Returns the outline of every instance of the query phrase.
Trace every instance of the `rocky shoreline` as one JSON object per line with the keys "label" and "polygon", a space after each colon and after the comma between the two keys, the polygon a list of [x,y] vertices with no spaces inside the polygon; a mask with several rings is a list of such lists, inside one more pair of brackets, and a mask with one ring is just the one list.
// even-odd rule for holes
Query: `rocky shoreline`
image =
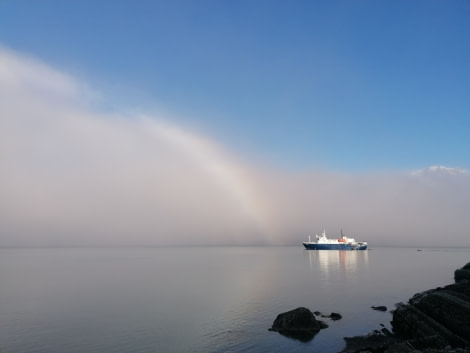
{"label": "rocky shoreline", "polygon": [[[346,346],[340,353],[470,353],[470,262],[454,272],[455,283],[415,294],[407,303],[398,303],[393,311],[392,326],[393,333],[385,328],[377,329],[364,336],[345,337]],[[313,313],[307,308],[301,307],[278,315],[269,330],[277,332],[288,337],[300,340],[304,342],[310,341],[320,330],[329,327],[324,321],[317,320],[315,316],[337,320],[341,319],[341,315],[337,312],[326,316],[317,311]],[[373,306],[373,310],[387,311],[385,306]]]}
{"label": "rocky shoreline", "polygon": [[376,330],[364,336],[352,337],[345,337],[346,347],[339,353],[439,353],[443,352],[452,353],[470,353],[470,262],[463,267],[455,271],[454,275],[455,283],[442,287],[432,289],[416,294],[405,303],[398,303],[393,313],[392,323],[393,333],[386,329]]}

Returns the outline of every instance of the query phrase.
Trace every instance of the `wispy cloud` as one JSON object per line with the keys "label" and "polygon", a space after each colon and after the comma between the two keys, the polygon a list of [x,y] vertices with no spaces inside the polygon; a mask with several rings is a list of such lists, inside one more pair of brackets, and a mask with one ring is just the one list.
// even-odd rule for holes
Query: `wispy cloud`
{"label": "wispy cloud", "polygon": [[0,245],[109,245],[232,244],[299,243],[308,235],[326,228],[329,233],[339,233],[340,228],[372,244],[383,245],[451,245],[470,246],[467,232],[470,226],[467,214],[470,207],[470,177],[468,173],[410,173],[392,173],[353,175],[315,171],[300,173],[263,169],[248,163],[227,152],[220,143],[170,123],[164,116],[128,116],[96,112],[88,103],[92,94],[85,84],[40,62],[1,48],[0,60]]}

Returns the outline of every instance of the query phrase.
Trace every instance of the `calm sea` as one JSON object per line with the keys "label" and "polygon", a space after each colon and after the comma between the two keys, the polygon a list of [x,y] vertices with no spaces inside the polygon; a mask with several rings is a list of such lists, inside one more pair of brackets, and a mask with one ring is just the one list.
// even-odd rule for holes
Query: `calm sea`
{"label": "calm sea", "polygon": [[[131,248],[78,248],[0,249],[0,353],[35,352],[54,353],[179,352],[337,352],[344,347],[343,337],[365,334],[384,325],[390,328],[391,313],[370,310],[372,305],[384,305],[393,310],[395,303],[406,300],[414,293],[453,282],[453,271],[470,261],[470,249],[435,249],[375,248],[368,251],[307,251],[296,247]],[[268,331],[277,314],[300,306],[324,313],[339,312],[344,317],[338,321],[325,320],[330,326],[305,343]]]}

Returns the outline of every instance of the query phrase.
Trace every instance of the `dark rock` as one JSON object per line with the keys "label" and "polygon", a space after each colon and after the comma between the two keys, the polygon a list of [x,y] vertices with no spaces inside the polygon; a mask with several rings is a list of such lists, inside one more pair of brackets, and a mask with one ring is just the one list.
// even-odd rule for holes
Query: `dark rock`
{"label": "dark rock", "polygon": [[272,326],[269,330],[278,332],[288,337],[300,340],[304,342],[310,341],[319,330],[325,327],[324,323],[316,319],[313,313],[308,309],[304,307],[299,307],[299,308],[283,313],[279,314],[274,321]]}
{"label": "dark rock", "polygon": [[[333,312],[330,314],[329,315],[321,313],[322,312],[315,311],[314,314],[323,318],[328,318],[334,321],[342,318],[341,314]],[[325,324],[327,328],[329,326]]]}
{"label": "dark rock", "polygon": [[[375,353],[416,352],[434,353],[449,352],[470,352],[470,262],[463,267],[455,271],[455,283],[443,287],[439,287],[415,294],[407,303],[398,303],[394,311],[392,320],[393,334],[385,328],[381,331],[375,331],[368,335],[359,337],[345,338],[347,345],[342,352],[355,353],[367,351]],[[373,309],[386,311],[386,307],[372,307]]]}
{"label": "dark rock", "polygon": [[454,275],[455,284],[456,283],[470,283],[470,263],[468,263],[460,269],[455,270]]}
{"label": "dark rock", "polygon": [[284,313],[279,314],[274,321],[271,330],[274,331],[298,331],[317,332],[320,330],[320,326],[319,322],[315,317],[313,313],[307,308],[303,307],[298,308]]}
{"label": "dark rock", "polygon": [[398,342],[397,338],[388,332],[383,332],[375,330],[364,336],[348,337],[343,338],[346,342],[346,348],[341,352],[346,353],[351,353],[368,351],[371,352],[384,352],[387,347]]}
{"label": "dark rock", "polygon": [[[409,340],[410,344],[415,343],[417,348],[443,349],[449,346],[459,348],[463,348],[470,345],[470,281],[462,280],[458,269],[455,272],[455,279],[457,283],[429,290],[416,294],[409,300],[407,304],[399,303],[393,315],[392,325],[396,333]],[[468,271],[469,263],[459,270],[463,271]]]}
{"label": "dark rock", "polygon": [[385,306],[373,306],[371,307],[373,310],[382,311],[387,311],[387,307]]}
{"label": "dark rock", "polygon": [[333,312],[330,314],[330,318],[335,321],[338,320],[340,320],[342,317],[342,315],[338,313]]}
{"label": "dark rock", "polygon": [[394,313],[393,316],[392,326],[397,333],[408,339],[414,339],[425,340],[430,337],[435,337],[429,343],[429,348],[443,348],[447,346],[458,347],[462,348],[470,344],[470,296],[463,294],[470,290],[470,284],[452,284],[443,288],[430,290],[416,294],[411,298],[407,304],[400,303]]}

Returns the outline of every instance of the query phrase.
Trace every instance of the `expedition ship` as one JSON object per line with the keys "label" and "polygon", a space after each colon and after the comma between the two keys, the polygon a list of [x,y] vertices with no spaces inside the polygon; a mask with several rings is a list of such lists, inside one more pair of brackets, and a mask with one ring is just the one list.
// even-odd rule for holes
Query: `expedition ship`
{"label": "expedition ship", "polygon": [[367,242],[358,242],[353,238],[348,237],[341,232],[341,237],[337,239],[327,239],[325,229],[321,236],[316,235],[316,241],[311,241],[311,237],[309,236],[309,242],[303,242],[304,247],[308,250],[367,250]]}

